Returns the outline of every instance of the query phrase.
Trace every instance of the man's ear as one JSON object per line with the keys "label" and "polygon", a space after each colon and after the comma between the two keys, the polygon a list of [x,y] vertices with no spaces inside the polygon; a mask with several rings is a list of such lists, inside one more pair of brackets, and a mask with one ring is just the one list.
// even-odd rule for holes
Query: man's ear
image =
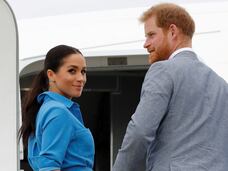
{"label": "man's ear", "polygon": [[176,38],[177,34],[178,34],[179,30],[175,24],[171,24],[169,27],[169,31],[172,37],[172,38]]}
{"label": "man's ear", "polygon": [[55,73],[50,69],[48,69],[47,72],[47,76],[49,80],[50,81],[54,82],[55,80]]}

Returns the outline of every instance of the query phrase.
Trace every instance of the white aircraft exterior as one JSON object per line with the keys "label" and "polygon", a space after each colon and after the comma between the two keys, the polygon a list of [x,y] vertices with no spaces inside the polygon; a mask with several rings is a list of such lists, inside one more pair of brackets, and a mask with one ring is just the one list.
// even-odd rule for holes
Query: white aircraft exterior
{"label": "white aircraft exterior", "polygon": [[[99,57],[118,56],[122,56],[147,55],[146,51],[143,49],[144,35],[143,24],[140,23],[138,19],[142,13],[147,7],[143,8],[133,8],[117,10],[100,11],[53,16],[38,18],[26,19],[18,21],[19,34],[20,38],[19,42],[20,48],[20,70],[21,74],[25,74],[23,70],[34,62],[44,59],[46,52],[52,47],[59,44],[66,44],[74,46],[82,50],[88,61],[93,60],[98,60]],[[226,66],[228,62],[228,58],[226,58],[226,43],[228,39],[228,24],[224,21],[228,15],[228,1],[222,2],[215,2],[187,4],[181,4],[190,12],[196,23],[196,32],[193,41],[193,49],[197,52],[204,62],[210,66],[220,75],[226,80],[228,80],[228,70]],[[148,62],[142,58],[131,63],[131,58],[129,57],[128,65],[143,65]],[[88,63],[88,67],[100,67],[107,66],[106,61],[101,61],[105,63],[93,62],[93,64]],[[89,59],[92,57],[97,57],[94,59]]]}

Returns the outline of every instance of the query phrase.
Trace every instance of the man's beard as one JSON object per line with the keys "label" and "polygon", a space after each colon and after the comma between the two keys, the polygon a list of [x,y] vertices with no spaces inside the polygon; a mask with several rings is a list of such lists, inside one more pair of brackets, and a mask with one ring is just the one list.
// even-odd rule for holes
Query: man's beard
{"label": "man's beard", "polygon": [[169,48],[166,46],[162,46],[165,48],[160,49],[159,52],[155,51],[150,54],[149,53],[148,60],[149,64],[152,64],[159,61],[167,60],[171,54]]}

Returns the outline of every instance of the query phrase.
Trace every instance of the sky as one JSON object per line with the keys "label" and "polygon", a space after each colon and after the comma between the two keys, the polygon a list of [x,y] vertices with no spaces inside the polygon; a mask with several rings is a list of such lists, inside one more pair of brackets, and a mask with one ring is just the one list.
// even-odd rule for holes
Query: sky
{"label": "sky", "polygon": [[[10,5],[13,9],[17,19],[35,18],[38,17],[50,16],[57,15],[74,13],[79,12],[83,12],[114,9],[129,8],[140,7],[144,7],[148,6],[149,7],[153,4],[161,2],[185,3],[214,1],[212,0],[171,0],[167,1],[161,0],[6,0]],[[216,0],[219,1],[228,1],[228,0]]]}

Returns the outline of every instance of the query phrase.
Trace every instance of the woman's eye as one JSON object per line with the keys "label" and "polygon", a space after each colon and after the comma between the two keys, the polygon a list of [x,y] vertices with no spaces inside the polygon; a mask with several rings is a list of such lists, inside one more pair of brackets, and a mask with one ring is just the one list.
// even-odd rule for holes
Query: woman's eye
{"label": "woman's eye", "polygon": [[86,74],[86,70],[82,70],[81,72],[83,75]]}
{"label": "woman's eye", "polygon": [[73,69],[71,69],[67,71],[72,74],[76,73],[77,72]]}

